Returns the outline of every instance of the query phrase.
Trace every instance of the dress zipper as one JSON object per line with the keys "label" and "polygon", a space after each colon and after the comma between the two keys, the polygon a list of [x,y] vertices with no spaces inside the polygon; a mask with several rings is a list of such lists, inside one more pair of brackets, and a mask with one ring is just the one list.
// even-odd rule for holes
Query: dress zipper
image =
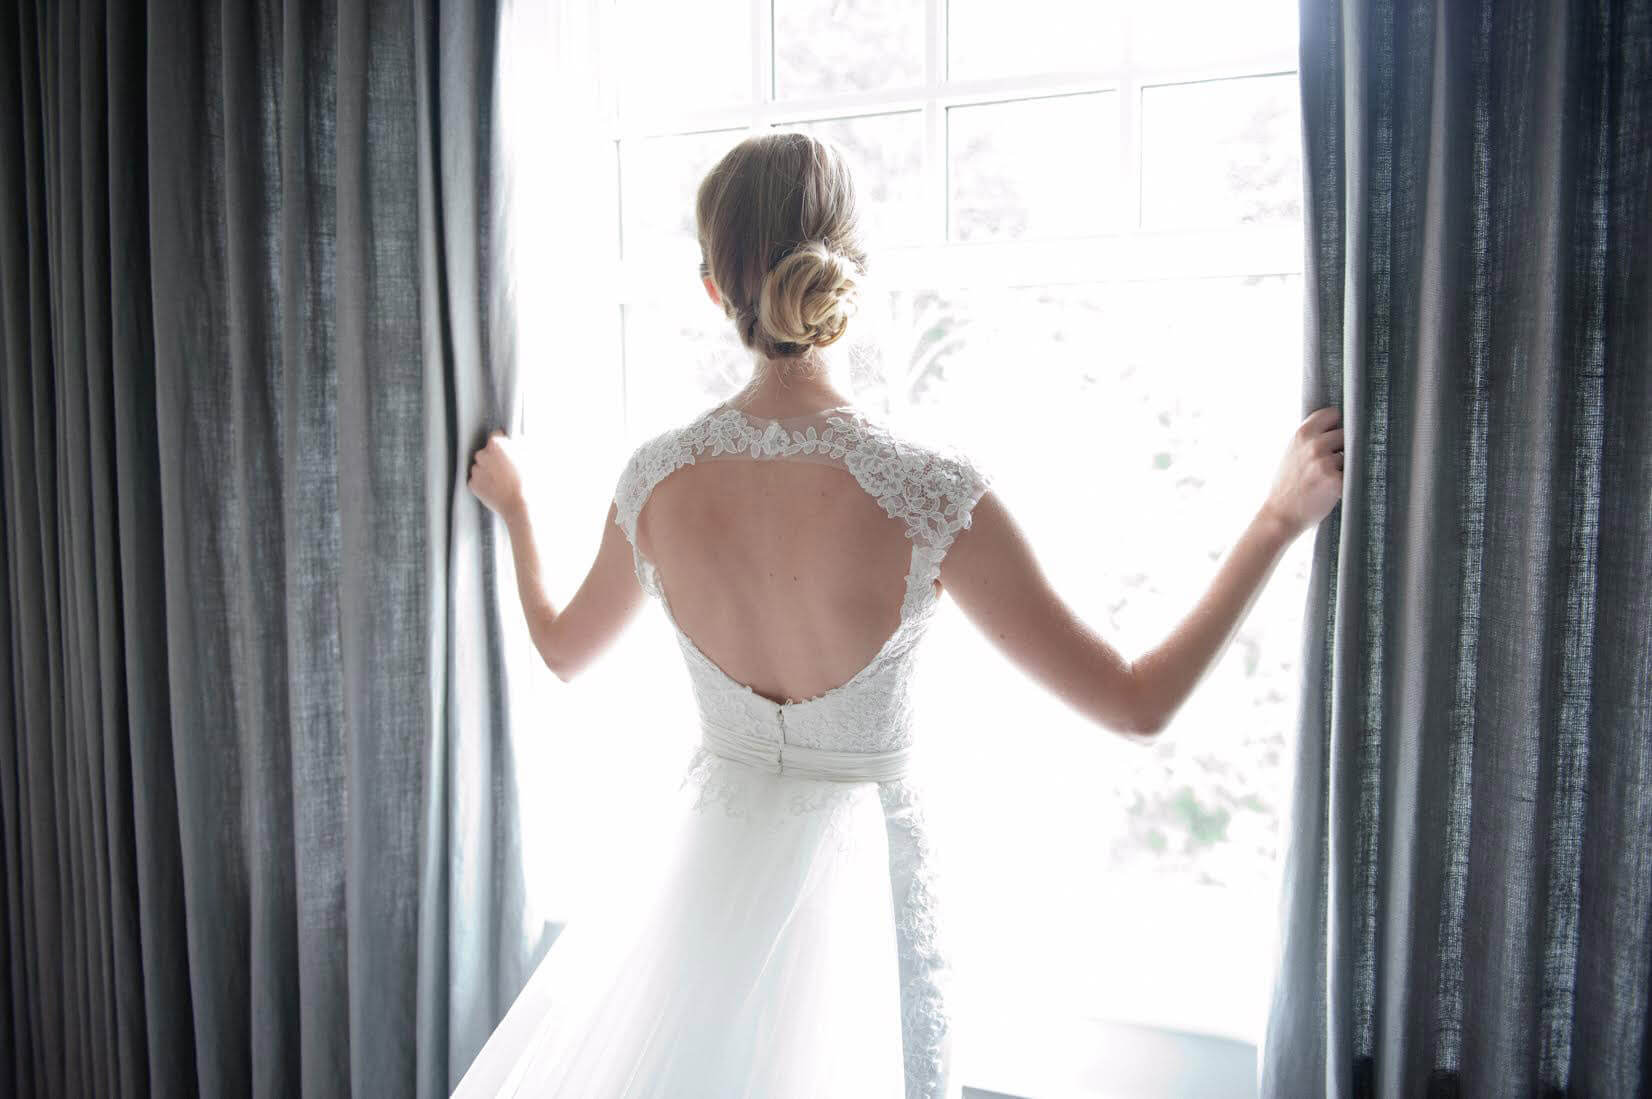
{"label": "dress zipper", "polygon": [[784,750],[786,742],[784,711],[784,705],[777,705],[777,714],[780,730],[780,743],[777,755],[777,774],[784,774]]}

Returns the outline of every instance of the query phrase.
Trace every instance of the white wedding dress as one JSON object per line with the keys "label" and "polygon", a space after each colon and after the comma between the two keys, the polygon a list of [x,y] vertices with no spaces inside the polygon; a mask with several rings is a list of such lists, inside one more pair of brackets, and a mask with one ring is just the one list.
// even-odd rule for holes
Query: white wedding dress
{"label": "white wedding dress", "polygon": [[[915,726],[910,694],[916,655],[938,601],[934,586],[944,555],[989,483],[961,453],[910,443],[857,412],[839,409],[773,421],[722,404],[640,446],[627,464],[615,494],[617,520],[630,539],[639,580],[660,601],[688,663],[702,733],[684,778],[682,813],[647,867],[625,867],[626,889],[598,899],[571,918],[453,1094],[461,1099],[521,1096],[602,1099],[942,1099],[954,1093],[933,871],[919,785],[909,766]],[[907,533],[913,544],[899,626],[869,663],[847,682],[812,699],[778,704],[726,676],[676,624],[652,563],[636,547],[636,521],[654,486],[684,464],[713,460],[807,460],[845,468]]]}

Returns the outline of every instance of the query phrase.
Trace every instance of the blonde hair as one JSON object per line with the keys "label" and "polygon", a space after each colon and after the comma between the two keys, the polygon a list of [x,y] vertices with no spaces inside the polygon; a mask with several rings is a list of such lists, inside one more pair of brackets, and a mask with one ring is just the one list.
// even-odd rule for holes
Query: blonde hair
{"label": "blonde hair", "polygon": [[699,185],[696,200],[696,226],[703,256],[702,272],[711,276],[726,315],[733,319],[743,345],[772,359],[795,358],[838,341],[858,307],[858,292],[867,264],[854,188],[847,163],[835,146],[802,133],[785,132],[748,137],[725,155]]}

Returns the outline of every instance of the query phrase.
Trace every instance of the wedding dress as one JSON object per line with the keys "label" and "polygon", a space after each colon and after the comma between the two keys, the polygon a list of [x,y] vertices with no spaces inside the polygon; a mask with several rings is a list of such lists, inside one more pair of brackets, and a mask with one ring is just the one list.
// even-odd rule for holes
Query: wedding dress
{"label": "wedding dress", "polygon": [[[989,483],[972,462],[953,450],[914,444],[858,412],[838,409],[779,419],[757,418],[724,403],[642,444],[629,460],[615,490],[616,517],[630,541],[639,581],[660,602],[688,665],[702,734],[686,768],[681,813],[649,866],[623,868],[632,892],[603,898],[571,918],[455,1090],[456,1099],[526,1096],[589,1099],[945,1099],[952,1091],[944,957],[920,781],[910,770],[915,721],[910,696],[916,654],[937,605],[935,582],[944,556]],[[636,546],[636,520],[655,485],[683,465],[711,460],[792,460],[825,463],[847,470],[912,540],[900,624],[869,663],[846,682],[811,699],[778,703],[727,676],[676,623],[654,566]]]}

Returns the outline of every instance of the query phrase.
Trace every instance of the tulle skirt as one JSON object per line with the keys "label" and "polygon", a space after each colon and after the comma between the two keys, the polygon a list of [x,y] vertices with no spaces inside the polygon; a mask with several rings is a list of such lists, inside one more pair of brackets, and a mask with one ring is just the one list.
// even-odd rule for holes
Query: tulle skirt
{"label": "tulle skirt", "polygon": [[797,779],[726,760],[697,749],[674,826],[645,863],[617,868],[612,884],[573,915],[453,1093],[456,1099],[522,1096],[591,1099],[897,1099],[904,1095],[900,992],[886,825],[876,783]]}

